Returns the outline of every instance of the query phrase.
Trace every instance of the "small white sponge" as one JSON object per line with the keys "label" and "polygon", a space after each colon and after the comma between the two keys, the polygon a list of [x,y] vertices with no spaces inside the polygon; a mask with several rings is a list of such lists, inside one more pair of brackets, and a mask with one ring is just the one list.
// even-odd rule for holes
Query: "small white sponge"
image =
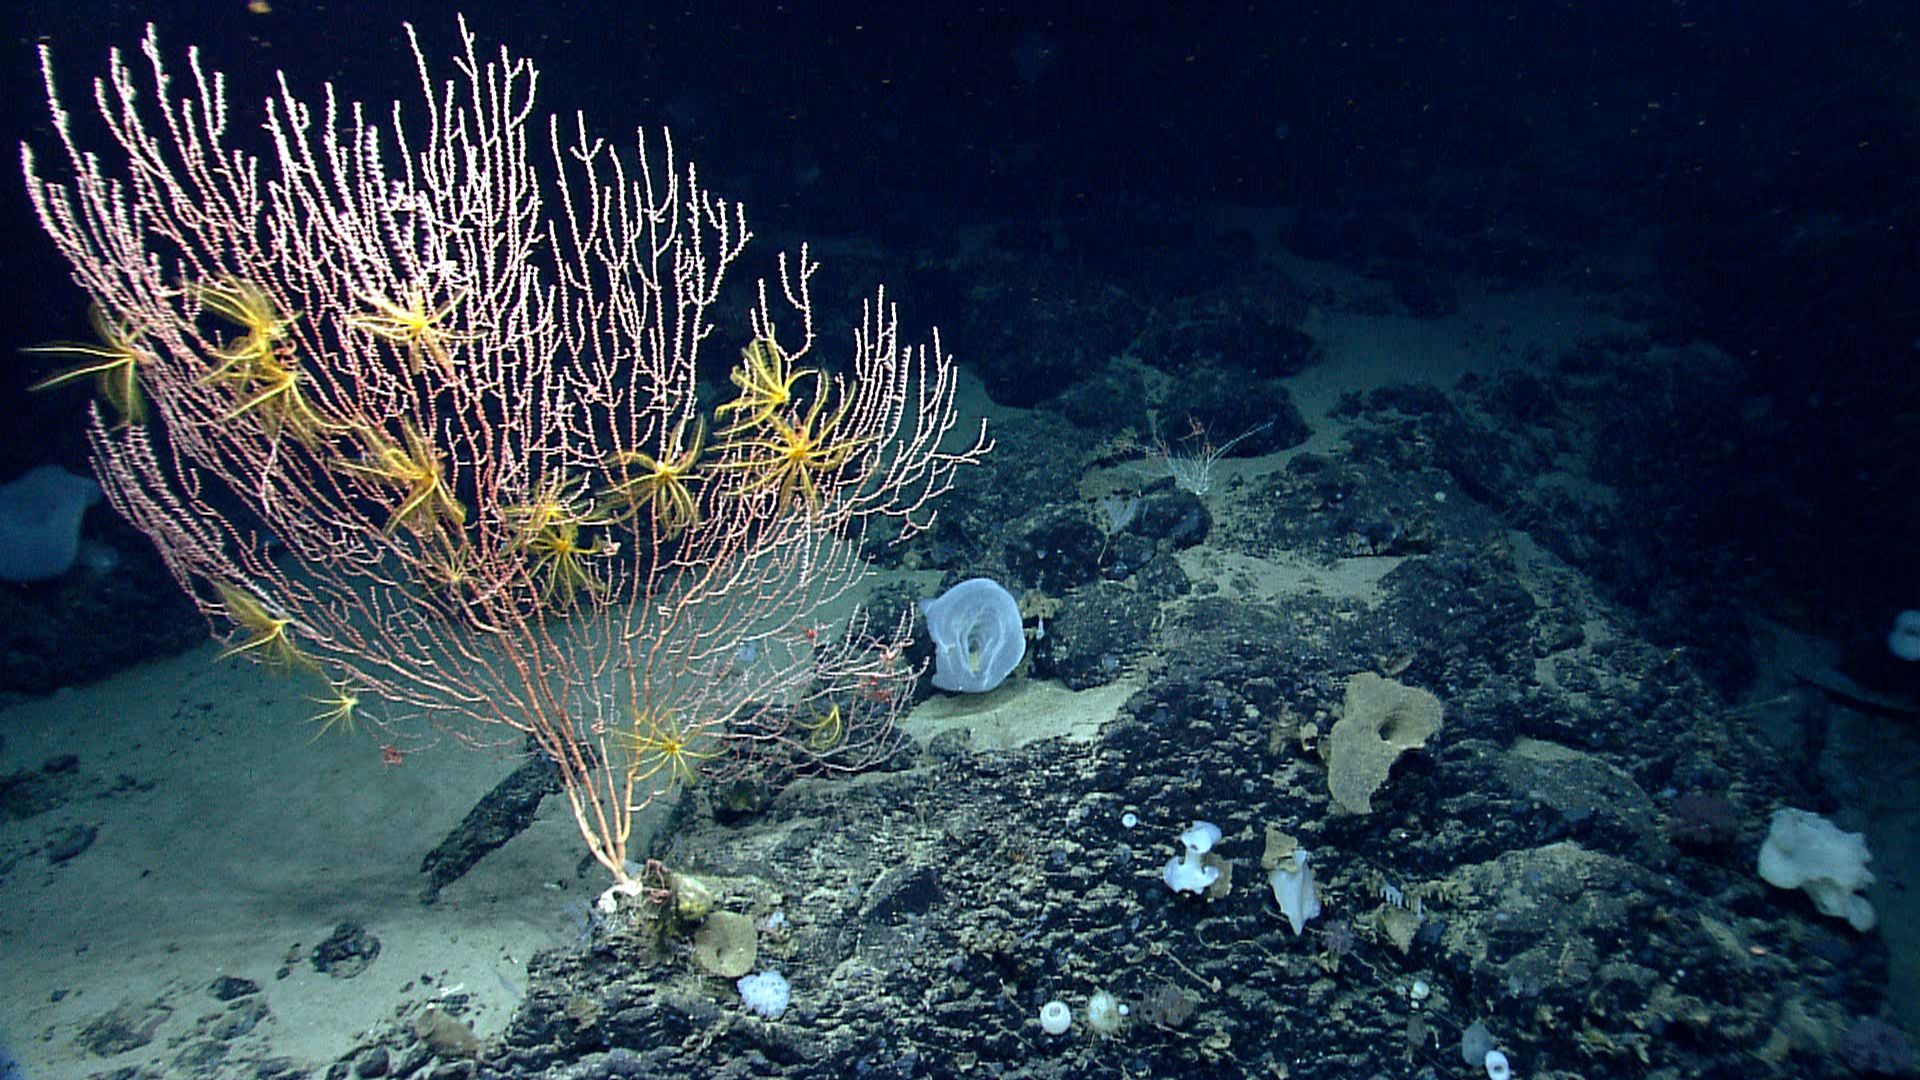
{"label": "small white sponge", "polygon": [[744,1004],[752,1011],[769,1020],[778,1020],[784,1013],[791,1002],[791,988],[787,979],[777,971],[768,970],[745,976],[736,981],[736,985]]}
{"label": "small white sponge", "polygon": [[1821,913],[1846,919],[1857,931],[1868,932],[1877,924],[1877,917],[1869,901],[1857,893],[1876,879],[1865,865],[1871,858],[1863,834],[1844,832],[1824,817],[1804,810],[1785,808],[1775,811],[1758,859],[1758,876],[1776,887],[1805,890]]}
{"label": "small white sponge", "polygon": [[1163,872],[1163,880],[1172,890],[1202,893],[1219,879],[1221,872],[1218,866],[1211,866],[1203,864],[1203,857],[1222,837],[1221,829],[1209,822],[1197,821],[1179,836],[1185,853],[1168,861]]}

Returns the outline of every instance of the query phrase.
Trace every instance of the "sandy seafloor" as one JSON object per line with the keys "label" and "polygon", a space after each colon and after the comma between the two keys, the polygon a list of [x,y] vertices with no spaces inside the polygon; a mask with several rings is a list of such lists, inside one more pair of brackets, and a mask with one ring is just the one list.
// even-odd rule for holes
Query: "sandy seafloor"
{"label": "sandy seafloor", "polygon": [[[439,994],[462,994],[471,1003],[464,1016],[482,1037],[501,1030],[521,996],[529,956],[579,939],[601,874],[577,872],[583,848],[562,800],[547,799],[538,822],[424,907],[419,860],[513,764],[506,756],[446,747],[417,751],[390,765],[372,736],[310,738],[311,686],[229,658],[214,644],[0,711],[0,776],[57,765],[58,806],[24,820],[0,820],[0,1033],[29,1078],[66,1078],[167,1061],[186,1037],[223,1012],[208,987],[225,975],[260,985],[270,1014],[244,1038],[260,1052],[316,1069],[350,1051],[366,1033]],[[1316,434],[1307,445],[1279,456],[1223,462],[1222,478],[1275,470],[1293,453],[1336,450],[1342,427],[1328,414],[1345,391],[1416,379],[1445,387],[1472,370],[1490,370],[1539,349],[1551,354],[1612,326],[1613,317],[1567,294],[1464,295],[1458,313],[1440,322],[1379,314],[1323,313],[1312,329],[1327,359],[1285,383]],[[1037,682],[982,703],[940,699],[923,704],[904,726],[922,737],[956,721],[972,728],[977,749],[1051,737],[1088,737],[1125,700],[1126,683],[1076,694]],[[1903,888],[1917,862],[1911,786],[1903,797],[1890,771],[1887,783],[1861,782],[1882,804],[1869,836],[1881,882],[1874,892],[1893,951],[1893,996],[1915,998],[1915,946]],[[1268,601],[1298,591],[1368,590],[1379,564],[1307,570],[1202,546],[1181,555],[1188,574],[1253,585]],[[355,921],[378,938],[382,950],[367,972],[346,980],[316,972],[308,953],[342,921]],[[124,1006],[121,1018],[153,1025],[154,1038],[138,1049],[102,1058],[86,1049],[81,1032],[89,1023]],[[97,826],[97,840],[79,856],[55,865],[43,853],[50,838],[73,826]],[[1232,513],[1233,485],[1220,482],[1208,502],[1216,515]],[[1288,272],[1327,278],[1327,269],[1295,265]],[[1863,755],[1863,770],[1899,768]]]}
{"label": "sandy seafloor", "polygon": [[[368,737],[309,739],[311,685],[219,656],[213,645],[140,667],[98,684],[14,707],[5,716],[4,772],[33,768],[74,753],[73,796],[56,809],[0,829],[8,871],[0,885],[1,1025],[32,1077],[73,1076],[166,1053],[168,1037],[218,1009],[206,989],[223,975],[260,983],[273,1015],[266,1035],[275,1053],[310,1062],[330,1061],[351,1047],[362,1032],[393,1017],[397,1003],[441,992],[471,992],[481,1026],[500,1026],[516,999],[528,956],[582,932],[584,892],[558,890],[556,882],[573,881],[578,835],[563,805],[546,807],[541,822],[423,907],[419,860],[512,765],[491,755],[446,749],[420,752],[391,767]],[[125,1003],[147,1013],[155,1002],[172,1008],[147,1048],[106,1060],[87,1054],[75,1040],[85,1024]],[[316,971],[306,955],[343,920],[367,927],[382,944],[372,969],[343,980]],[[56,866],[35,852],[43,837],[72,825],[97,825],[98,839],[83,855]]]}

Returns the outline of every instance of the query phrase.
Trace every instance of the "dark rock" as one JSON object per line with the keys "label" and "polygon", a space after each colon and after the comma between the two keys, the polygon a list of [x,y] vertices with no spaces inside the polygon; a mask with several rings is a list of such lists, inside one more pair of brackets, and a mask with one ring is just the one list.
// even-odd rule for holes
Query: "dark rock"
{"label": "dark rock", "polygon": [[15,820],[29,818],[59,806],[69,797],[72,784],[64,779],[43,771],[20,770],[0,777],[0,820]]}
{"label": "dark rock", "polygon": [[379,940],[357,923],[347,921],[339,924],[330,936],[312,949],[310,959],[315,969],[337,978],[352,978],[364,972],[382,950]]}
{"label": "dark rock", "polygon": [[353,1076],[365,1080],[374,1080],[388,1076],[391,1063],[390,1051],[382,1045],[367,1048],[356,1055],[353,1064]]}
{"label": "dark rock", "polygon": [[1437,320],[1453,315],[1459,309],[1459,299],[1450,279],[1431,274],[1409,274],[1396,277],[1393,282],[1394,297],[1407,312],[1418,319]]}
{"label": "dark rock", "polygon": [[215,980],[210,986],[208,991],[211,996],[220,1001],[231,1001],[237,998],[259,993],[261,988],[258,983],[248,979],[227,975],[223,975]]}
{"label": "dark rock", "polygon": [[1283,385],[1276,381],[1251,379],[1246,372],[1230,368],[1207,368],[1187,374],[1171,398],[1180,405],[1161,414],[1158,447],[1182,457],[1250,457],[1270,454],[1302,444],[1311,436],[1311,430]]}
{"label": "dark rock", "polygon": [[939,883],[938,867],[930,865],[913,867],[896,867],[882,875],[869,890],[865,920],[876,923],[889,923],[909,915],[924,914],[936,907],[943,898]]}
{"label": "dark rock", "polygon": [[1149,418],[1144,404],[1148,399],[1145,382],[1139,371],[1121,369],[1113,365],[1104,365],[1089,377],[1075,383],[1047,404],[1048,408],[1058,412],[1080,429],[1112,435],[1146,430]]}
{"label": "dark rock", "polygon": [[1205,540],[1212,527],[1212,517],[1202,500],[1189,491],[1168,487],[1148,492],[1132,529],[1143,536],[1166,541],[1171,547],[1182,549],[1197,545]]}
{"label": "dark rock", "polygon": [[223,1041],[211,1039],[197,1039],[187,1045],[176,1054],[171,1062],[175,1076],[200,1076],[215,1075],[228,1058],[229,1048]]}
{"label": "dark rock", "polygon": [[1057,258],[1029,257],[1005,262],[992,277],[981,278],[954,339],[969,341],[970,366],[979,374],[994,402],[1027,408],[1056,395],[1125,349],[1144,316],[1139,302],[1085,275],[1075,274]]}
{"label": "dark rock", "polygon": [[90,512],[82,536],[89,542],[107,542],[119,556],[119,567],[110,575],[79,568],[52,580],[0,590],[0,692],[40,694],[102,678],[137,662],[177,653],[207,640],[207,626],[189,599],[174,581],[150,541],[103,506]]}
{"label": "dark rock", "polygon": [[1058,678],[1074,691],[1113,682],[1122,672],[1128,659],[1144,651],[1150,643],[1156,605],[1137,590],[1104,580],[1073,591],[1047,626],[1046,636],[1033,643],[1035,671]]}
{"label": "dark rock", "polygon": [[152,1041],[158,1028],[172,1016],[172,1009],[158,1002],[145,1004],[126,1002],[85,1025],[79,1035],[79,1043],[91,1053],[105,1058],[145,1046]]}
{"label": "dark rock", "polygon": [[1157,602],[1162,602],[1190,594],[1193,588],[1191,580],[1175,558],[1170,554],[1158,554],[1135,574],[1135,585],[1142,595]]}
{"label": "dark rock", "polygon": [[89,849],[97,838],[98,830],[95,825],[82,824],[56,830],[48,835],[43,846],[49,863],[58,865],[67,862]]}
{"label": "dark rock", "polygon": [[1876,1017],[1862,1017],[1852,1023],[1841,1038],[1837,1053],[1846,1066],[1858,1073],[1870,1076],[1906,1076],[1911,1074],[1915,1057],[1912,1042],[1903,1032],[1889,1023]]}
{"label": "dark rock", "polygon": [[1158,546],[1151,538],[1128,532],[1123,532],[1109,537],[1101,561],[1102,576],[1111,581],[1123,581],[1132,576],[1151,561],[1158,552]]}
{"label": "dark rock", "polygon": [[251,1031],[271,1014],[263,998],[253,998],[233,1003],[225,1015],[217,1018],[207,1031],[210,1036],[221,1041],[231,1041]]}
{"label": "dark rock", "polygon": [[1077,504],[1057,504],[1036,509],[1010,526],[1006,554],[1007,565],[1018,578],[1045,592],[1057,593],[1099,577],[1102,552],[1106,545],[1104,534]]}
{"label": "dark rock", "polygon": [[433,904],[441,890],[461,877],[486,856],[526,829],[532,823],[544,797],[560,790],[555,771],[546,759],[536,754],[531,756],[481,798],[456,827],[423,858],[421,869],[428,879],[421,896],[422,903]]}

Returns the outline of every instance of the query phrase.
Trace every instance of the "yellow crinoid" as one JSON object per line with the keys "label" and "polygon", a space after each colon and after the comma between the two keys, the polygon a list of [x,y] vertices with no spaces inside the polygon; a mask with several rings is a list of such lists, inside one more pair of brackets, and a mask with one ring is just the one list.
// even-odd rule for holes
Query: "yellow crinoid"
{"label": "yellow crinoid", "polygon": [[311,698],[307,700],[324,707],[321,712],[309,718],[309,722],[319,726],[310,740],[315,741],[336,729],[349,736],[357,733],[362,702],[361,691],[351,683],[330,681],[328,696]]}
{"label": "yellow crinoid", "polygon": [[192,284],[190,290],[206,310],[245,331],[242,336],[214,350],[216,355],[230,366],[243,366],[255,359],[270,355],[290,339],[291,326],[299,317],[297,313],[283,314],[265,289],[258,284],[230,275]]}
{"label": "yellow crinoid", "polygon": [[305,445],[314,446],[323,435],[343,429],[325,417],[304,391],[305,378],[289,331],[297,315],[283,315],[270,296],[257,284],[229,277],[198,284],[194,290],[207,310],[244,330],[241,336],[211,349],[220,364],[201,378],[201,384],[232,386],[236,401],[219,420],[226,423],[248,415],[258,420],[269,439],[287,431]]}
{"label": "yellow crinoid", "polygon": [[706,763],[722,756],[725,750],[704,725],[680,717],[671,710],[635,708],[630,726],[613,732],[610,738],[611,744],[625,755],[628,775],[636,783],[650,780],[664,772],[672,783],[688,783],[698,778]]}
{"label": "yellow crinoid", "polygon": [[501,506],[500,518],[514,530],[507,550],[527,552],[533,558],[531,572],[542,600],[559,608],[569,608],[580,590],[597,595],[605,590],[605,583],[588,568],[586,559],[613,556],[620,546],[604,537],[582,540],[582,527],[603,525],[607,521],[597,515],[595,502],[585,494],[586,479],[561,472],[556,479],[542,482],[526,502]]}
{"label": "yellow crinoid", "polygon": [[798,721],[799,725],[807,734],[805,744],[810,751],[819,754],[829,754],[838,749],[845,741],[847,730],[846,718],[840,704],[833,703],[826,713],[821,713],[815,706],[808,704],[808,717]]}
{"label": "yellow crinoid", "polygon": [[288,631],[293,624],[292,618],[274,612],[263,599],[243,587],[223,582],[216,582],[215,587],[220,599],[221,612],[235,625],[234,638],[221,654],[221,658],[247,653],[272,668],[314,670],[316,663],[294,643]]}
{"label": "yellow crinoid", "polygon": [[422,587],[443,616],[456,618],[478,629],[491,633],[503,633],[494,615],[492,602],[500,592],[497,564],[481,560],[473,542],[461,531],[452,531],[425,538],[419,549],[412,553],[410,567],[413,580]]}
{"label": "yellow crinoid", "polygon": [[119,415],[121,425],[146,423],[149,417],[148,404],[139,379],[139,369],[156,359],[132,320],[114,315],[96,303],[89,307],[88,318],[98,342],[59,341],[23,348],[26,353],[74,357],[80,361],[79,365],[43,379],[29,387],[33,391],[45,390],[91,376],[95,379],[99,394],[111,404]]}
{"label": "yellow crinoid", "polygon": [[728,434],[748,429],[765,422],[795,401],[794,388],[800,379],[811,376],[818,382],[822,374],[816,369],[793,370],[790,358],[771,337],[755,339],[742,351],[742,364],[730,374],[730,379],[741,391],[734,401],[719,406],[715,413],[717,420],[733,411],[745,414],[721,433]]}
{"label": "yellow crinoid", "polygon": [[290,351],[254,366],[242,388],[243,396],[220,418],[223,423],[251,414],[259,421],[263,433],[271,440],[286,431],[305,446],[316,446],[324,435],[344,430],[343,426],[327,419],[308,397],[303,389],[304,379],[296,355]]}
{"label": "yellow crinoid", "polygon": [[577,524],[600,524],[593,501],[585,494],[586,482],[582,477],[571,475],[562,470],[554,478],[541,481],[524,502],[505,504],[500,507],[499,516],[514,532],[511,548],[524,548],[537,536],[562,522],[571,521]]}
{"label": "yellow crinoid", "polygon": [[619,544],[597,536],[590,542],[583,542],[580,535],[581,522],[574,520],[559,520],[543,528],[526,541],[524,547],[533,557],[532,571],[542,600],[562,610],[571,607],[578,593],[584,590],[591,595],[600,595],[608,586],[587,567],[586,559],[611,557],[619,552]]}
{"label": "yellow crinoid", "polygon": [[851,409],[845,400],[829,413],[826,393],[824,386],[804,414],[772,415],[758,429],[757,437],[738,440],[727,445],[740,453],[717,467],[747,473],[740,495],[774,491],[782,505],[803,501],[809,510],[816,513],[821,507],[821,486],[857,452],[874,439],[870,436],[846,436],[841,429]]}
{"label": "yellow crinoid", "polygon": [[466,519],[466,509],[454,494],[446,476],[444,456],[412,420],[403,421],[400,443],[376,428],[357,428],[356,436],[364,448],[360,460],[337,460],[333,466],[342,472],[401,490],[402,495],[382,531],[390,536],[403,525],[424,538],[448,530],[458,531]]}
{"label": "yellow crinoid", "polygon": [[699,507],[689,488],[697,461],[704,447],[705,425],[697,423],[691,445],[686,445],[684,423],[658,458],[641,451],[618,451],[608,459],[607,468],[615,477],[599,494],[625,504],[615,520],[638,515],[642,507],[650,507],[655,525],[661,535],[669,539],[699,523]]}
{"label": "yellow crinoid", "polygon": [[430,305],[427,288],[416,281],[405,286],[398,301],[376,293],[355,291],[355,300],[370,310],[346,316],[348,324],[404,348],[408,364],[416,373],[423,368],[422,356],[432,359],[443,372],[452,374],[455,364],[450,345],[478,339],[480,335],[449,330],[443,324],[458,306],[462,296],[456,293],[437,307]]}

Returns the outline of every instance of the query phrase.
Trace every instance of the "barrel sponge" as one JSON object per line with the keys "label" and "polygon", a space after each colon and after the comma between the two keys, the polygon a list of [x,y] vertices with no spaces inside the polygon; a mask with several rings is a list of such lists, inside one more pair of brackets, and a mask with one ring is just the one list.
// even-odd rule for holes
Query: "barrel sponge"
{"label": "barrel sponge", "polygon": [[0,487],[0,579],[19,582],[42,580],[62,575],[73,565],[78,548],[81,519],[87,508],[101,500],[101,489],[96,482],[51,465],[41,466]]}
{"label": "barrel sponge", "polygon": [[1326,746],[1330,794],[1339,808],[1354,815],[1371,813],[1371,796],[1386,782],[1393,763],[1407,750],[1419,748],[1441,727],[1444,709],[1439,699],[1430,693],[1368,672],[1355,675],[1347,681],[1343,714],[1332,730]]}
{"label": "barrel sponge", "polygon": [[931,682],[940,689],[968,693],[982,693],[996,689],[1025,655],[1025,639],[1017,602],[1009,592],[991,579],[976,578],[961,582],[937,598],[919,602],[935,647],[935,672]]}

